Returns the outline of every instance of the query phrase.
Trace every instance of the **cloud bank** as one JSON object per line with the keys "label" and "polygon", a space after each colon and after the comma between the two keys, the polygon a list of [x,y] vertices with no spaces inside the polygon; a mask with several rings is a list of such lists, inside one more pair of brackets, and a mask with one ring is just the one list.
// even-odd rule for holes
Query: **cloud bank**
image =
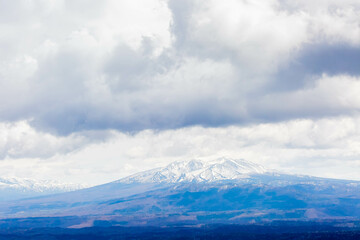
{"label": "cloud bank", "polygon": [[[80,155],[75,159],[70,157],[91,148],[119,143],[116,148],[130,144],[140,145],[136,151],[139,159],[151,159],[157,163],[173,158],[167,144],[173,144],[179,157],[204,157],[223,153],[261,162],[268,158],[268,165],[292,167],[316,158],[335,160],[360,159],[356,149],[358,139],[350,133],[357,130],[360,102],[358,95],[360,91],[360,3],[355,0],[334,1],[280,0],[178,1],[174,0],[74,1],[66,0],[36,1],[20,0],[10,1],[0,0],[0,157],[5,165],[17,159],[18,167],[41,162],[38,172],[41,167],[63,165],[57,158],[85,164],[86,155]],[[116,165],[115,157],[121,166],[132,159],[126,148],[123,154],[115,151],[112,157],[108,155],[109,165]],[[338,149],[337,144],[352,152],[349,156]],[[341,141],[337,136],[351,125]],[[275,135],[264,142],[264,149],[259,147],[270,133]],[[202,139],[208,139],[203,145],[191,139]],[[152,146],[152,138],[160,140],[161,144]],[[330,135],[316,133],[317,129],[324,129]],[[98,166],[95,160],[90,160],[89,168]],[[164,137],[169,133],[177,135],[173,140]],[[328,132],[328,125],[333,126],[334,135]],[[228,147],[223,146],[220,141],[229,143]],[[206,154],[206,148],[215,150]],[[143,153],[142,147],[151,149]],[[226,134],[212,138],[221,132]],[[277,146],[271,153],[271,145]]]}
{"label": "cloud bank", "polygon": [[90,185],[109,182],[139,171],[166,165],[172,161],[188,159],[201,159],[208,160],[223,156],[233,158],[246,159],[263,165],[268,168],[300,174],[307,174],[325,177],[356,179],[360,180],[358,173],[360,169],[360,116],[346,117],[326,118],[317,120],[303,119],[274,123],[256,124],[248,126],[235,126],[206,128],[199,126],[160,131],[152,130],[144,130],[132,135],[116,131],[112,131],[105,136],[99,136],[95,141],[94,134],[77,133],[65,138],[37,132],[24,122],[10,128],[8,135],[13,137],[4,142],[0,142],[0,147],[8,152],[6,158],[0,162],[0,174],[36,178],[61,180],[65,178],[69,181],[90,184]]}
{"label": "cloud bank", "polygon": [[[85,130],[102,129],[117,129],[121,131],[136,131],[146,129],[167,129],[193,125],[214,126],[260,122],[266,122],[268,118],[263,102],[269,102],[268,94],[279,100],[278,91],[301,91],[311,85],[324,80],[321,74],[329,74],[329,79],[351,77],[358,74],[352,60],[358,60],[360,43],[359,4],[354,1],[341,2],[323,1],[317,4],[306,1],[250,1],[234,0],[225,2],[213,0],[205,3],[201,1],[164,1],[160,0],[142,1],[107,1],[87,3],[84,10],[82,1],[20,1],[2,1],[0,46],[3,51],[0,58],[1,106],[0,117],[1,121],[15,121],[26,120],[38,129],[63,135]],[[357,105],[334,111],[324,109],[319,116],[324,116],[357,110]],[[297,117],[312,117],[313,106],[301,110]],[[346,48],[349,53],[338,60],[338,55],[330,54],[340,48]],[[288,102],[289,107],[296,111],[301,100]],[[292,118],[294,114],[284,114],[274,117],[280,120]],[[276,99],[272,104],[274,108],[283,108]],[[332,94],[331,83],[326,94]],[[332,69],[339,65],[339,72]],[[323,51],[314,51],[318,46]],[[334,64],[333,61],[346,63]]]}

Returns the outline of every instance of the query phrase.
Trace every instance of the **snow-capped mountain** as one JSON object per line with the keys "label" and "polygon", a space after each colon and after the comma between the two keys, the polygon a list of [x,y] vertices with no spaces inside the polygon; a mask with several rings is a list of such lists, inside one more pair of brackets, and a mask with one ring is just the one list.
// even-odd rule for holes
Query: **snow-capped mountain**
{"label": "snow-capped mountain", "polygon": [[21,198],[38,196],[43,195],[73,191],[78,190],[85,187],[78,184],[65,183],[61,183],[56,181],[50,180],[36,180],[23,178],[7,177],[0,177],[0,200],[12,200]]}
{"label": "snow-capped mountain", "polygon": [[260,165],[244,160],[239,160],[223,158],[220,158],[209,162],[200,160],[180,161],[174,162],[164,167],[138,173],[122,179],[117,182],[122,183],[169,183],[192,182],[211,182],[225,180],[232,180],[249,178],[254,174],[262,174],[268,171]]}
{"label": "snow-capped mountain", "polygon": [[195,160],[174,162],[164,167],[138,173],[107,184],[65,193],[29,199],[0,203],[0,215],[4,218],[44,217],[44,224],[49,223],[46,219],[55,217],[64,219],[60,221],[54,221],[55,226],[67,227],[76,226],[92,226],[96,223],[107,221],[109,225],[167,224],[179,223],[183,224],[222,223],[247,223],[257,221],[289,220],[354,219],[360,219],[360,182],[356,181],[330,179],[286,174],[267,170],[262,166],[243,160],[221,158],[213,161],[205,161]]}

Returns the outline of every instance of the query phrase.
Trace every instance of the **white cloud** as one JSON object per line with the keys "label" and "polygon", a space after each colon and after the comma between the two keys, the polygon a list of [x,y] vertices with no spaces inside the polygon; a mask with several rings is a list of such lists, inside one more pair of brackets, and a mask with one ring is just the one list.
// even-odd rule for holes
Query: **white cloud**
{"label": "white cloud", "polygon": [[334,44],[335,43],[349,43],[358,47],[359,47],[360,43],[360,20],[359,16],[360,12],[360,6],[357,10],[350,6],[351,7],[337,9],[332,12],[324,11],[320,11],[314,16],[312,16],[311,23],[313,24],[311,27],[314,35],[316,35],[314,41],[320,40],[324,40]]}
{"label": "white cloud", "polygon": [[0,123],[0,157],[2,160],[6,159],[29,158],[47,158],[52,157],[55,155],[66,155],[67,153],[79,150],[83,147],[92,143],[101,142],[112,137],[112,131],[106,131],[99,133],[89,131],[78,134],[72,134],[66,137],[57,136],[44,132],[40,132],[30,126],[27,121],[19,121],[21,122],[5,123]]}
{"label": "white cloud", "polygon": [[302,12],[306,14],[306,22],[307,20],[309,38],[311,41],[315,41],[329,42],[333,44],[340,43],[345,43],[357,46],[358,48],[360,41],[360,14],[360,3],[356,0],[346,0],[342,1],[332,0],[320,0],[316,1],[306,0],[280,0],[280,6],[287,11],[296,12]]}
{"label": "white cloud", "polygon": [[307,20],[305,14],[301,12],[290,14],[285,11],[278,10],[278,1],[241,1],[233,0],[224,2],[213,0],[205,3],[200,1],[195,1],[194,11],[190,17],[189,28],[189,41],[193,41],[207,54],[215,54],[231,56],[228,52],[232,52],[236,57],[240,68],[244,71],[251,71],[252,75],[255,73],[262,74],[267,74],[277,69],[278,65],[282,63],[290,57],[303,43],[307,41]]}

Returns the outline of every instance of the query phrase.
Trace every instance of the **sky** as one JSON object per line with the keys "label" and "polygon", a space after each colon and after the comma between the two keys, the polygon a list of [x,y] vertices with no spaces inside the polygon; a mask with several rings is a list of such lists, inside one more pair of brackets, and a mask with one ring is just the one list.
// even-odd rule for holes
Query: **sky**
{"label": "sky", "polygon": [[177,160],[203,159],[207,160],[223,157],[249,160],[271,169],[297,174],[307,174],[316,176],[360,180],[360,2],[356,0],[206,0],[101,0],[0,0],[0,176],[54,180],[92,185],[106,183],[136,172],[162,166]]}

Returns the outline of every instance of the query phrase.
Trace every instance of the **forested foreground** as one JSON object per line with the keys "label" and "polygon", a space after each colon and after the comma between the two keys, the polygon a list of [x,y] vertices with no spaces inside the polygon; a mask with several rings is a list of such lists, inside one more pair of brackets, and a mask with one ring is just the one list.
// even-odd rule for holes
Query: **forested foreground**
{"label": "forested foreground", "polygon": [[256,239],[285,239],[360,239],[360,228],[342,228],[325,225],[271,226],[255,226],[223,225],[217,226],[187,227],[97,227],[77,229],[55,228],[21,229],[1,229],[0,239],[45,239],[49,240],[56,239],[100,239],[98,240],[107,239],[243,239],[247,240]]}

